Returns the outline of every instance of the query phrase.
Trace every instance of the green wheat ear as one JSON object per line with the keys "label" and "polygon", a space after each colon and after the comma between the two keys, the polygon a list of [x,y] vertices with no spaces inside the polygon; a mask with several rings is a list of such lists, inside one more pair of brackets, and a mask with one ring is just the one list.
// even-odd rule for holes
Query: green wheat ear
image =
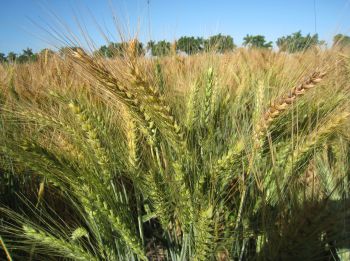
{"label": "green wheat ear", "polygon": [[[322,144],[324,144],[329,137],[334,134],[334,133],[339,127],[343,125],[350,116],[350,113],[345,111],[333,115],[317,129],[307,136],[301,144],[292,151],[286,159],[286,162],[282,170],[284,174],[283,178],[279,185],[279,189],[281,192],[281,196],[285,195],[285,190],[292,181],[307,167],[312,155],[317,152]],[[280,198],[276,196],[277,190],[277,183],[272,183],[268,189],[268,196],[271,204],[275,205]]]}
{"label": "green wheat ear", "polygon": [[208,125],[211,117],[212,111],[212,103],[213,89],[215,84],[214,79],[214,72],[212,67],[210,67],[207,72],[207,79],[205,93],[204,112],[204,121],[205,125]]}
{"label": "green wheat ear", "polygon": [[199,101],[199,95],[200,85],[198,81],[196,81],[191,88],[189,98],[187,105],[186,116],[186,125],[189,130],[193,130],[194,128],[198,127],[198,123],[200,118],[200,114],[199,107],[200,106]]}
{"label": "green wheat ear", "polygon": [[95,260],[97,261],[98,259],[91,255],[83,249],[78,245],[73,243],[68,242],[65,240],[48,234],[43,231],[34,228],[28,225],[23,225],[23,230],[25,235],[28,239],[33,241],[38,244],[43,245],[51,249],[55,250],[59,254],[66,258],[70,258],[76,260]]}
{"label": "green wheat ear", "polygon": [[194,230],[195,244],[194,255],[191,259],[201,261],[207,260],[212,253],[211,253],[214,248],[214,242],[212,241],[213,237],[213,229],[212,224],[213,212],[214,210],[212,205],[205,208],[200,210],[197,216],[197,219],[194,225]]}
{"label": "green wheat ear", "polygon": [[333,132],[342,125],[350,117],[350,113],[345,111],[338,113],[331,117],[328,121],[323,124],[319,128],[309,135],[301,145],[295,149],[289,158],[286,165],[286,173],[288,174],[293,172],[300,172],[304,168],[305,168],[309,159],[310,154],[331,135],[335,133]]}

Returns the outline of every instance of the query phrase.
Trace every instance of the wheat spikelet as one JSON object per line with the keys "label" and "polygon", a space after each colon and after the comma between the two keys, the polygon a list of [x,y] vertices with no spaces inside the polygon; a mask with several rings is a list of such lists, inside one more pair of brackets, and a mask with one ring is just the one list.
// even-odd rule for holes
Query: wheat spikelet
{"label": "wheat spikelet", "polygon": [[133,173],[136,171],[138,175],[139,168],[141,163],[139,157],[139,151],[140,151],[139,147],[140,133],[138,128],[137,123],[132,117],[126,110],[123,110],[122,113],[123,119],[125,123],[123,125],[125,126],[124,130],[126,138],[127,151],[128,155],[128,164],[131,172]]}
{"label": "wheat spikelet", "polygon": [[84,260],[88,261],[95,260],[97,261],[98,259],[91,255],[83,249],[78,245],[68,242],[61,238],[56,237],[48,234],[40,230],[34,228],[28,225],[23,225],[23,230],[26,237],[31,240],[38,244],[46,247],[55,251],[64,257],[73,259],[78,260]]}
{"label": "wheat spikelet", "polygon": [[[85,184],[80,185],[75,192],[85,212],[90,223],[94,225],[98,230],[100,234],[100,238],[109,238],[111,235],[110,226],[106,227],[105,224],[105,218],[106,218],[100,210],[96,205],[97,200],[96,193],[92,188]],[[105,251],[109,252],[111,251],[108,246],[106,249],[103,245],[99,245],[100,249],[104,249]],[[97,241],[101,243],[101,240]]]}
{"label": "wheat spikelet", "polygon": [[118,97],[122,103],[126,104],[129,107],[133,109],[140,107],[140,104],[133,94],[128,92],[125,86],[122,85],[116,78],[111,75],[105,67],[98,63],[81,49],[71,50],[72,55],[78,63],[90,72],[92,76],[96,78],[103,86],[114,91],[114,92]]}
{"label": "wheat spikelet", "polygon": [[[97,194],[96,191],[99,191],[99,188],[93,188],[88,186],[84,184],[84,185],[80,187],[80,192],[78,195],[83,207],[89,218],[90,222],[96,223],[97,227],[103,238],[105,238],[108,240],[113,237],[112,231],[114,231],[120,235],[123,241],[134,253],[138,255],[140,259],[145,260],[143,250],[139,239],[130,227],[130,223],[125,220],[125,212],[122,205],[118,210],[119,210],[117,215],[114,209],[112,209],[108,203],[103,199],[103,195]],[[103,245],[99,247],[110,253],[107,255],[112,257],[115,256],[111,253],[113,246],[111,248]],[[108,222],[109,226],[106,226],[106,222]]]}
{"label": "wheat spikelet", "polygon": [[136,59],[138,54],[137,51],[137,45],[138,43],[137,39],[131,39],[133,40],[129,41],[128,47],[128,51],[129,57],[130,58],[134,60]]}
{"label": "wheat spikelet", "polygon": [[109,159],[108,155],[99,138],[99,134],[93,123],[87,114],[83,112],[82,108],[75,102],[71,102],[68,106],[74,114],[79,123],[79,125],[86,134],[87,140],[94,152],[98,163],[102,169],[104,175],[108,184],[108,179],[111,179],[111,175],[110,171],[108,167]]}
{"label": "wheat spikelet", "polygon": [[[42,147],[38,144],[34,142],[25,142],[21,145],[13,144],[9,143],[2,146],[0,144],[0,149],[8,155],[14,158],[18,162],[22,164],[27,168],[42,176],[50,181],[54,185],[64,191],[66,190],[67,185],[71,180],[71,176],[72,174],[70,169],[61,164],[57,157],[51,153],[46,149]],[[32,160],[28,160],[29,157]]]}
{"label": "wheat spikelet", "polygon": [[71,128],[60,121],[55,117],[48,115],[40,111],[36,110],[24,110],[20,112],[18,112],[18,115],[22,116],[24,120],[29,121],[27,120],[32,121],[41,124],[44,126],[50,126],[54,125],[62,127],[67,127],[66,129],[70,131],[71,131]]}
{"label": "wheat spikelet", "polygon": [[102,171],[101,177],[106,186],[106,189],[111,189],[110,181],[114,177],[109,167],[110,159],[105,147],[103,146],[99,136],[99,133],[94,124],[90,118],[82,109],[76,102],[70,102],[68,106],[71,110],[75,116],[75,117],[79,123],[79,125],[86,135],[87,141],[93,151],[96,158],[97,162],[100,167]]}

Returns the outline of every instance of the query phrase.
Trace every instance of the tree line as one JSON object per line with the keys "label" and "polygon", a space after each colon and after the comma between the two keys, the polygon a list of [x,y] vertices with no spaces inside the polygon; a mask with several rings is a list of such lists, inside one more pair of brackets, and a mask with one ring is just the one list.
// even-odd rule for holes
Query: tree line
{"label": "tree line", "polygon": [[[144,55],[147,53],[153,56],[165,56],[173,53],[177,53],[181,52],[188,55],[211,51],[219,53],[223,53],[231,51],[237,47],[232,37],[229,35],[216,34],[206,39],[202,37],[183,36],[172,43],[165,40],[157,41],[150,41],[144,46],[142,42],[137,42],[136,50],[139,55]],[[301,30],[290,35],[284,36],[277,39],[276,44],[280,51],[292,53],[306,50],[313,46],[320,45],[325,45],[325,41],[319,40],[318,34],[312,34],[302,35]],[[43,53],[53,53],[53,50],[45,49],[37,53],[33,53],[32,49],[26,48],[20,55],[10,51],[7,55],[0,53],[0,62],[19,63],[34,61]],[[110,58],[120,55],[122,56],[124,51],[128,44],[124,42],[122,43],[112,43],[102,46],[94,52],[94,55]],[[263,35],[251,35],[247,34],[243,39],[243,46],[250,48],[264,48],[268,49],[272,48],[272,41],[268,42]],[[350,36],[338,34],[333,37],[333,46],[345,47],[350,45]],[[59,55],[64,55],[71,47],[64,47],[59,50]]]}

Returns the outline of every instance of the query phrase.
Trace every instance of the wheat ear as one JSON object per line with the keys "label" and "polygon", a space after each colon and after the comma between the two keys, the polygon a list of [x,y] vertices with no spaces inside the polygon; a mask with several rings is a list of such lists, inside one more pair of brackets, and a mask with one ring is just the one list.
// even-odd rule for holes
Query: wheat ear
{"label": "wheat ear", "polygon": [[205,92],[205,99],[204,118],[204,122],[206,126],[208,126],[210,119],[210,118],[212,111],[212,106],[211,108],[212,103],[213,89],[214,85],[215,85],[213,68],[211,67],[210,67],[207,72],[207,80]]}
{"label": "wheat ear", "polygon": [[[142,260],[146,260],[142,245],[134,230],[126,220],[126,215],[122,208],[118,208],[118,212],[113,208],[97,194],[95,188],[92,188],[86,185],[82,185],[81,190],[80,199],[85,210],[88,215],[90,220],[95,220],[95,222],[98,222],[98,226],[100,229],[104,227],[104,221],[108,221],[112,230],[119,234],[123,242]],[[100,233],[109,233],[109,231],[103,231]]]}
{"label": "wheat ear", "polygon": [[107,91],[115,95],[118,100],[122,103],[127,106],[134,115],[139,120],[141,129],[145,134],[148,139],[149,144],[153,146],[154,141],[152,137],[154,132],[155,132],[154,123],[149,116],[145,109],[145,106],[141,104],[140,100],[131,92],[124,86],[115,77],[110,74],[106,68],[99,64],[82,50],[78,49],[76,50],[71,50],[73,58],[75,58],[75,61],[88,71]]}
{"label": "wheat ear", "polygon": [[[255,131],[256,140],[260,141],[265,135],[268,128],[274,120],[278,118],[282,113],[288,109],[290,105],[294,103],[297,98],[302,96],[309,90],[315,87],[318,83],[322,81],[327,72],[315,71],[310,77],[300,84],[289,91],[289,94],[283,96],[277,100],[273,101],[265,113],[262,119],[258,124]],[[257,142],[255,147],[260,147],[262,142]]]}
{"label": "wheat ear", "polygon": [[177,211],[182,226],[182,230],[187,232],[190,228],[190,225],[193,220],[194,212],[193,205],[191,199],[191,193],[184,179],[186,177],[185,176],[182,170],[181,166],[182,165],[175,162],[174,164],[173,162],[174,174],[174,179],[176,187],[175,193],[176,191],[177,195],[174,197],[178,198]]}
{"label": "wheat ear", "polygon": [[91,255],[79,246],[80,245],[70,243],[61,238],[57,238],[42,231],[34,228],[28,225],[23,225],[23,230],[26,237],[31,240],[43,246],[47,247],[56,251],[64,257],[71,258],[77,260],[82,260],[91,261],[98,259]]}
{"label": "wheat ear", "polygon": [[138,171],[140,163],[138,153],[139,155],[138,140],[139,142],[138,132],[137,128],[136,123],[133,119],[129,118],[127,118],[126,127],[127,144],[128,152],[128,161],[130,166],[131,171]]}
{"label": "wheat ear", "polygon": [[200,261],[208,260],[208,257],[213,248],[213,244],[212,240],[213,236],[213,227],[212,229],[213,214],[214,210],[212,205],[207,206],[209,207],[204,208],[199,211],[197,219],[194,225],[195,246],[193,259],[191,260]]}
{"label": "wheat ear", "polygon": [[70,102],[68,106],[70,108],[82,129],[86,133],[87,140],[93,151],[96,157],[98,163],[101,168],[103,176],[103,180],[108,184],[110,179],[113,177],[108,166],[109,160],[108,154],[106,150],[102,145],[99,135],[98,131],[94,125],[93,121],[90,118],[76,102]]}
{"label": "wheat ear", "polygon": [[131,230],[123,219],[110,208],[106,202],[102,202],[98,199],[96,203],[96,205],[100,211],[104,213],[104,214],[108,219],[108,220],[116,232],[120,234],[123,240],[130,249],[142,260],[147,260],[141,243],[138,237],[136,237],[136,233],[135,233]]}
{"label": "wheat ear", "polygon": [[176,149],[180,145],[179,151],[181,152],[186,148],[183,132],[175,117],[171,112],[169,105],[167,105],[163,96],[152,86],[150,82],[146,80],[142,73],[136,58],[133,49],[133,47],[135,40],[132,40],[129,45],[129,60],[128,64],[129,70],[128,76],[134,88],[134,91],[139,93],[138,98],[143,101],[143,105],[147,108],[151,117],[156,123],[158,126],[159,130],[169,137]]}
{"label": "wheat ear", "polygon": [[289,174],[294,170],[299,171],[302,164],[309,154],[311,152],[320,144],[326,140],[330,135],[350,117],[350,112],[342,112],[332,117],[318,129],[308,136],[305,141],[302,145],[295,149],[291,156],[287,162],[286,169],[286,173]]}
{"label": "wheat ear", "polygon": [[199,119],[199,108],[198,110],[199,104],[199,94],[200,86],[197,80],[192,87],[187,105],[186,116],[186,125],[189,130],[191,130],[196,127],[196,125]]}

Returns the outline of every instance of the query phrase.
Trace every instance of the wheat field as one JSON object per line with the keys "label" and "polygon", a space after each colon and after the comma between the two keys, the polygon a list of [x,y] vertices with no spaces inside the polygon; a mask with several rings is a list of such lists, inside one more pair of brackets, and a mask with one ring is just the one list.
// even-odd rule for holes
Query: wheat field
{"label": "wheat field", "polygon": [[80,48],[71,48],[65,58],[55,54],[42,54],[36,62],[25,64],[0,64],[0,259],[14,260],[348,260],[350,247],[349,179],[350,175],[350,53],[346,50],[313,48],[304,52],[291,54],[269,50],[240,48],[225,54],[206,53],[185,57],[174,54],[161,58],[139,57],[135,50],[135,41],[131,40],[123,57],[108,59],[94,56]]}

